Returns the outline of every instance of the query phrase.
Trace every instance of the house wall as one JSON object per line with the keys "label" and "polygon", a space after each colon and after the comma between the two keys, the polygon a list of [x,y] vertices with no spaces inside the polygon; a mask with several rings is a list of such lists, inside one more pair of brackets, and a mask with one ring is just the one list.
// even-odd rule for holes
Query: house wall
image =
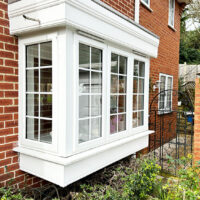
{"label": "house wall", "polygon": [[[19,170],[18,159],[18,155],[11,150],[17,145],[18,135],[18,75],[18,63],[17,65],[18,53],[17,38],[9,35],[9,22],[7,12],[7,0],[1,0],[0,3],[0,186],[4,186],[10,184],[22,187],[26,184],[35,187],[39,186],[46,183],[38,178],[25,173]],[[159,74],[160,72],[169,74],[174,76],[174,89],[178,89],[178,70],[179,58],[180,20],[180,16],[181,10],[177,2],[176,4],[175,23],[175,31],[168,27],[168,0],[151,0],[151,6],[152,12],[141,4],[140,9],[140,24],[145,27],[159,36],[160,36],[160,41],[159,54],[157,59],[151,59],[151,71],[150,69],[151,85],[159,79]],[[131,19],[134,19],[134,0],[101,0],[104,2]],[[150,93],[150,100],[151,101],[158,91]],[[177,106],[177,98],[173,99],[173,104]],[[173,113],[167,116],[173,118]]]}

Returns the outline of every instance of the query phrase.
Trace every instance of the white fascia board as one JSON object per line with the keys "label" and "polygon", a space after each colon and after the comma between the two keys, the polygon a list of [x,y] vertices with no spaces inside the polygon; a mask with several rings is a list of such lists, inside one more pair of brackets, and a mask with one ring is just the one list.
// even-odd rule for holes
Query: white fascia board
{"label": "white fascia board", "polygon": [[135,135],[106,145],[83,152],[67,158],[55,156],[49,154],[36,151],[32,150],[26,148],[18,147],[14,150],[20,153],[20,169],[24,171],[37,176],[60,186],[65,187],[70,184],[78,180],[111,164],[119,160],[143,149],[148,147],[149,134],[151,134],[155,131],[146,131]]}
{"label": "white fascia board", "polygon": [[[28,32],[38,31],[43,29],[61,26],[68,26],[73,27],[97,36],[105,40],[116,43],[123,46],[139,52],[145,54],[150,57],[157,57],[158,54],[159,38],[149,31],[148,31],[121,17],[102,6],[90,0],[39,0],[29,1],[23,0],[16,3],[9,5],[10,28],[11,34],[18,35],[22,35]],[[40,24],[36,21],[27,20],[22,16],[25,15],[36,20],[40,20]]]}

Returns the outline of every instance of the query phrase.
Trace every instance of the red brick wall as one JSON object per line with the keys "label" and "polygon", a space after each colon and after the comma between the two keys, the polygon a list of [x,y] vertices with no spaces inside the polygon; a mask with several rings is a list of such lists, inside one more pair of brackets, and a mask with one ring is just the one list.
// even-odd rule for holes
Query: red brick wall
{"label": "red brick wall", "polygon": [[200,161],[200,80],[198,77],[196,80],[195,97],[195,114],[194,131],[194,160],[195,162]]}
{"label": "red brick wall", "polygon": [[29,185],[38,186],[41,181],[37,178],[26,174],[19,170],[18,157],[17,153],[13,152],[13,147],[17,146],[18,136],[18,42],[17,38],[9,35],[9,23],[7,9],[7,0],[0,0],[0,186],[13,185],[19,183],[18,187],[22,187],[26,184]]}

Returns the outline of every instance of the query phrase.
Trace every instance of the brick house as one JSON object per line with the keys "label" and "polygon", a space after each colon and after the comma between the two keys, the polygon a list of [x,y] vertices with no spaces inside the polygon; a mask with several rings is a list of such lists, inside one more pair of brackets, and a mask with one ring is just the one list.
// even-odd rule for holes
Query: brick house
{"label": "brick house", "polygon": [[[156,85],[157,81],[161,82],[160,89],[178,89],[178,81],[180,22],[180,18],[182,10],[188,0],[83,0],[35,0],[31,1],[21,0],[0,0],[0,129],[0,185],[4,186],[14,179],[12,183],[22,188],[25,184],[36,187],[46,180],[64,187],[102,168],[136,152],[148,147],[149,135],[154,132],[148,128],[149,102],[159,89],[157,89],[149,94],[149,87]],[[171,109],[172,105],[177,105],[177,99],[173,99],[171,94],[159,101],[158,107]]]}

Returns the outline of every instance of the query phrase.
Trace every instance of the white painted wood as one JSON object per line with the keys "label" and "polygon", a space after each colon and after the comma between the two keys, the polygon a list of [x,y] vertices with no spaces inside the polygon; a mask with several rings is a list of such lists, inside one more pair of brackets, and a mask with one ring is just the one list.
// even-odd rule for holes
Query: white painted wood
{"label": "white painted wood", "polygon": [[[118,44],[140,52],[153,57],[157,57],[159,41],[159,39],[138,26],[135,25],[108,10],[92,1],[88,0],[80,1],[82,0],[70,0],[66,1],[62,0],[54,1],[56,0],[44,0],[46,1],[39,0],[29,1],[23,0],[16,3],[9,5],[10,28],[11,34],[21,35],[27,32],[39,31],[43,29],[68,25],[74,27],[75,29],[84,31],[100,37],[106,40],[114,42],[118,41]],[[24,14],[29,17],[40,20],[40,24],[35,21],[31,21],[24,18],[23,17]],[[52,15],[48,14],[50,13],[55,13]]]}
{"label": "white painted wood", "polygon": [[51,154],[44,153],[29,149],[20,147],[19,147],[14,150],[20,153],[20,169],[29,173],[35,175],[58,185],[64,187],[104,167],[125,157],[148,146],[148,136],[154,131],[146,131],[139,135],[135,135],[103,146],[98,148],[92,149],[88,151],[66,158],[51,155]]}

